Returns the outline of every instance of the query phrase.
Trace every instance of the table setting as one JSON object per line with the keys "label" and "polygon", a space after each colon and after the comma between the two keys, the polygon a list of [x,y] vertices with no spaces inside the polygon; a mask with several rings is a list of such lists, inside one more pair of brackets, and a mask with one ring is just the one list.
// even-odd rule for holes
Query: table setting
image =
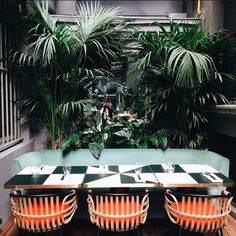
{"label": "table setting", "polygon": [[147,165],[136,163],[133,165],[111,165],[103,164],[95,166],[70,166],[67,162],[62,166],[54,166],[38,164],[25,167],[20,172],[4,184],[5,188],[26,188],[81,188],[112,188],[127,187],[131,188],[136,187],[146,188],[161,187],[215,187],[220,186],[225,187],[234,185],[234,182],[209,165],[195,164],[175,164],[168,162],[155,165]]}

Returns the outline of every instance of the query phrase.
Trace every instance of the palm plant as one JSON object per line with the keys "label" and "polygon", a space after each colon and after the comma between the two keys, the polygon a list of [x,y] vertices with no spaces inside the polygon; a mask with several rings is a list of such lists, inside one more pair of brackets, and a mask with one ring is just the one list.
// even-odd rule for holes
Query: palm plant
{"label": "palm plant", "polygon": [[206,111],[208,104],[227,103],[227,99],[221,94],[211,90],[211,85],[215,82],[221,82],[225,73],[219,73],[216,66],[216,62],[218,53],[222,53],[230,39],[222,33],[213,34],[204,31],[199,23],[191,26],[185,25],[181,26],[171,21],[170,24],[170,31],[166,31],[162,24],[156,22],[155,24],[160,27],[160,32],[144,32],[136,34],[137,43],[140,49],[137,57],[138,59],[130,74],[133,75],[138,72],[142,74],[138,83],[143,90],[146,101],[146,110],[149,111],[149,118],[160,128],[164,127],[169,129],[173,140],[173,145],[180,147],[196,148],[202,146],[206,137],[206,133],[203,126],[207,123]]}
{"label": "palm plant", "polygon": [[71,134],[74,129],[79,129],[83,115],[83,109],[89,101],[88,90],[91,84],[101,79],[106,79],[112,76],[110,71],[111,62],[116,60],[122,52],[123,43],[122,39],[128,37],[127,25],[122,21],[117,21],[116,17],[119,13],[119,8],[104,7],[98,2],[83,2],[78,5],[76,21],[75,26],[68,23],[60,23],[48,13],[48,5],[47,1],[36,1],[32,0],[32,9],[31,13],[27,15],[27,24],[30,25],[25,42],[26,52],[16,51],[12,53],[10,58],[20,70],[24,72],[24,76],[30,75],[32,82],[32,76],[35,84],[36,94],[33,98],[21,99],[21,104],[26,106],[30,114],[38,108],[48,131],[49,147],[59,147],[61,140]]}

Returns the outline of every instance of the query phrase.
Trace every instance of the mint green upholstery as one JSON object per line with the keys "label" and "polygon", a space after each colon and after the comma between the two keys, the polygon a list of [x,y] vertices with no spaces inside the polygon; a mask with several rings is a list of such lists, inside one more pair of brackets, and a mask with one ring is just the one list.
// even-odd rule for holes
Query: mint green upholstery
{"label": "mint green upholstery", "polygon": [[[25,167],[34,164],[61,165],[68,163],[71,165],[88,165],[111,164],[134,164],[137,162],[144,164],[158,164],[171,161],[171,162],[181,164],[205,164],[206,162],[220,172],[227,176],[229,173],[229,160],[226,158],[216,153],[210,151],[204,150],[176,149],[167,149],[163,151],[159,149],[104,149],[99,160],[94,158],[88,149],[79,149],[74,151],[70,151],[68,154],[64,155],[62,150],[46,150],[28,153],[18,157],[12,163],[12,174],[16,174]],[[148,218],[159,218],[165,216],[163,192],[166,189],[158,188],[150,189],[150,203],[152,206],[149,210]],[[222,188],[206,188],[204,189],[199,189],[196,191],[203,191],[213,195],[221,192]],[[81,218],[88,217],[87,213],[86,204],[79,204],[79,215]],[[86,202],[86,189],[79,189],[79,202]]]}
{"label": "mint green upholstery", "polygon": [[67,162],[71,165],[82,165],[117,164],[134,164],[137,162],[145,164],[158,164],[171,161],[171,162],[181,164],[194,164],[207,163],[228,177],[229,171],[229,160],[220,155],[210,151],[202,150],[178,149],[167,149],[163,151],[159,149],[108,149],[104,149],[99,160],[95,159],[92,155],[88,149],[77,149],[79,150],[70,151],[68,154],[64,155],[62,150],[46,150],[34,152],[27,153],[13,160],[12,165],[12,173],[15,174],[17,173],[25,167],[31,164],[62,165]]}
{"label": "mint green upholstery", "polygon": [[70,151],[70,152],[64,156],[62,150],[46,150],[35,152],[31,152],[23,155],[13,160],[12,167],[13,174],[17,173],[25,167],[31,164],[37,164],[58,165],[62,165],[66,162],[73,166],[74,165],[81,165],[79,166],[88,165],[111,164],[117,165],[115,164],[134,164],[138,162],[146,164],[148,163],[151,164],[160,163],[161,160],[163,160],[163,153],[161,150],[151,149],[105,149],[102,153],[100,159],[98,160],[92,156],[90,150],[86,149],[79,149],[74,151]]}

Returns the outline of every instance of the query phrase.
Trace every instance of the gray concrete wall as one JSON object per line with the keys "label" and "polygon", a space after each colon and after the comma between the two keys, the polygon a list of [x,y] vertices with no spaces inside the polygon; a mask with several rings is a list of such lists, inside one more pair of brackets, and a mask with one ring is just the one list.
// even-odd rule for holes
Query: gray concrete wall
{"label": "gray concrete wall", "polygon": [[4,183],[8,181],[12,176],[11,167],[11,161],[17,157],[23,154],[28,152],[33,151],[33,142],[27,142],[25,143],[21,143],[1,153],[0,154],[0,218],[2,218],[4,224],[8,219],[11,215],[10,203],[9,198],[9,194],[12,190],[4,189]]}
{"label": "gray concrete wall", "polygon": [[56,14],[61,15],[75,15],[76,9],[76,4],[77,6],[76,0],[55,0],[56,12]]}
{"label": "gray concrete wall", "polygon": [[54,13],[56,13],[56,0],[50,0],[49,2],[48,0],[49,8],[49,12],[53,14]]}
{"label": "gray concrete wall", "polygon": [[[179,1],[174,0],[170,1],[168,0],[138,1],[128,1],[124,0],[119,1],[115,0],[113,1],[101,0],[102,4],[107,5],[119,6],[123,9],[122,14],[123,15],[156,15],[165,16],[169,14],[167,13],[182,13],[183,11],[183,0],[177,0]],[[56,0],[56,14],[72,15],[74,14],[76,9],[76,0]],[[80,0],[77,1],[78,2],[80,2]]]}
{"label": "gray concrete wall", "polygon": [[167,1],[169,0],[161,1],[158,0],[154,1],[118,1],[114,0],[116,1],[100,1],[104,4],[119,6],[123,8],[122,15],[149,15],[154,15],[154,16],[158,15],[163,16],[168,16],[169,13],[182,13],[183,11],[183,1],[179,0],[180,1]]}
{"label": "gray concrete wall", "polygon": [[202,20],[202,23],[206,30],[213,32],[215,32],[220,29],[223,29],[224,8],[224,5],[222,0],[212,1],[208,1],[202,0],[201,3],[201,13],[202,14],[198,15],[197,8],[197,1],[193,0],[185,0],[183,6],[185,12],[187,13],[188,17],[198,17],[200,16]]}
{"label": "gray concrete wall", "polygon": [[204,27],[208,30],[212,32],[215,32],[221,29],[222,31],[223,27],[224,8],[224,6],[223,1],[219,0],[220,1],[202,1],[202,20]]}

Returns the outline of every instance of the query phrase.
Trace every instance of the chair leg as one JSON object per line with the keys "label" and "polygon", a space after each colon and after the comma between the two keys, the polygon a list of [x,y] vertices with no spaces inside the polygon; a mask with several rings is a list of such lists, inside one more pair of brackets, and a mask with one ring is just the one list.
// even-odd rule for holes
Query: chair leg
{"label": "chair leg", "polygon": [[28,234],[28,232],[20,228],[19,229],[19,234],[17,235],[22,236],[27,236]]}
{"label": "chair leg", "polygon": [[215,235],[218,236],[222,236],[223,234],[222,235],[220,231],[217,231]]}
{"label": "chair leg", "polygon": [[140,225],[137,229],[137,234],[138,236],[142,236],[142,225]]}
{"label": "chair leg", "polygon": [[219,229],[216,233],[217,236],[223,236],[223,228]]}
{"label": "chair leg", "polygon": [[182,236],[182,230],[180,226],[179,229],[179,236]]}

